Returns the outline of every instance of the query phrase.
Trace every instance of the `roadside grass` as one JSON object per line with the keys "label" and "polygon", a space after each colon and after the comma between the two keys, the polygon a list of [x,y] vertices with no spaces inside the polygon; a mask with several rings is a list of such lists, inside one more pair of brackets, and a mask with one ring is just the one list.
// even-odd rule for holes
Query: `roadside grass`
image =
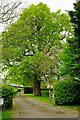
{"label": "roadside grass", "polygon": [[2,118],[12,118],[12,110],[4,110],[6,111],[2,111]]}
{"label": "roadside grass", "polygon": [[2,119],[2,111],[0,111],[0,120]]}
{"label": "roadside grass", "polygon": [[50,104],[49,97],[47,96],[35,96],[32,94],[23,94],[25,95],[35,99],[36,100],[44,102]]}
{"label": "roadside grass", "polygon": [[[0,120],[3,118],[3,119],[6,118],[12,118],[13,114],[13,113],[12,109],[7,110],[1,111],[0,112]],[[18,93],[18,91],[16,90],[14,90],[14,98]],[[14,110],[14,106],[13,104],[13,108]]]}
{"label": "roadside grass", "polygon": [[0,111],[0,120],[3,118],[12,118],[12,110],[7,110],[3,111]]}
{"label": "roadside grass", "polygon": [[47,103],[53,106],[57,107],[68,108],[76,110],[80,109],[80,104],[79,106],[77,105],[57,105],[53,102],[54,100],[50,102],[49,99],[49,97],[47,96],[35,96],[32,94],[23,94],[25,95],[39,101],[41,101],[45,103]]}

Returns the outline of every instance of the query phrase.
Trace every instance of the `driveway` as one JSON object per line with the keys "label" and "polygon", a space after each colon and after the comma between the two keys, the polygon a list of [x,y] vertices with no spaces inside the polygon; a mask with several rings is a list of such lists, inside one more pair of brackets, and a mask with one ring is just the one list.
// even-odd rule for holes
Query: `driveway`
{"label": "driveway", "polygon": [[14,98],[13,103],[14,104],[13,111],[13,118],[78,118],[78,112],[79,111],[70,109],[64,108],[62,108],[54,106],[49,105],[49,104],[38,101],[35,100],[22,94],[23,93],[18,93],[18,95]]}

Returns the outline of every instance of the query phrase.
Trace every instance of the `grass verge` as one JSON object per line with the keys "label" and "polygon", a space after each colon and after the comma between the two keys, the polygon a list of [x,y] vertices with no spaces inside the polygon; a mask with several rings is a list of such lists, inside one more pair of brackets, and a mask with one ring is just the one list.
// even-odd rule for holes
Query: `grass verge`
{"label": "grass verge", "polygon": [[12,110],[7,110],[3,111],[0,111],[0,120],[3,118],[12,118]]}
{"label": "grass verge", "polygon": [[80,109],[80,104],[79,106],[77,105],[58,105],[54,104],[54,101],[53,103],[54,99],[52,102],[49,101],[49,97],[47,96],[35,96],[32,94],[23,94],[25,95],[39,101],[41,101],[45,103],[47,103],[53,106],[57,107],[68,108],[76,110]]}
{"label": "grass verge", "polygon": [[51,104],[49,100],[49,97],[47,96],[35,96],[32,94],[23,94],[25,95],[32,98],[36,100],[41,101],[45,103]]}
{"label": "grass verge", "polygon": [[0,120],[2,119],[2,112],[0,110]]}

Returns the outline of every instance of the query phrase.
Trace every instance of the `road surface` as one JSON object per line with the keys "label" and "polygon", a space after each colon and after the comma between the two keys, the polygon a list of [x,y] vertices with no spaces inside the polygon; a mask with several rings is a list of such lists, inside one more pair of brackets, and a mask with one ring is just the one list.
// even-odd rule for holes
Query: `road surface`
{"label": "road surface", "polygon": [[78,118],[78,112],[79,111],[70,109],[64,108],[62,108],[54,106],[49,105],[49,104],[38,101],[35,100],[22,94],[23,93],[18,93],[18,95],[14,98],[13,103],[14,104],[13,111],[13,118]]}

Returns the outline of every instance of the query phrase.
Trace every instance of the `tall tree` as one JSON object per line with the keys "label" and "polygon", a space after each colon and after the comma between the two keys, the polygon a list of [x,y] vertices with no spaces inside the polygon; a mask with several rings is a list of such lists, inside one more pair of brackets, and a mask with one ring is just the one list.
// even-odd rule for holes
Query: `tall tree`
{"label": "tall tree", "polygon": [[[60,44],[61,44],[60,40],[64,40],[64,39],[72,34],[72,31],[71,24],[69,21],[69,16],[60,12],[60,10],[59,10],[55,13],[56,12],[51,13],[49,8],[48,8],[46,4],[40,3],[37,5],[30,5],[29,8],[24,9],[21,15],[20,14],[20,19],[17,20],[17,22],[12,24],[11,27],[9,27],[7,31],[4,32],[2,36],[3,48],[3,61],[5,65],[9,67],[13,67],[14,65],[18,65],[26,59],[31,59],[38,53],[43,54],[41,55],[52,57],[53,59],[53,56],[56,52],[56,56],[61,48],[60,48]],[[40,81],[39,78],[37,81],[39,82]],[[37,86],[41,87],[40,86],[36,83],[37,85]],[[35,77],[35,82],[36,82],[36,78]],[[38,70],[40,71],[40,67]],[[26,75],[27,77],[29,76],[27,75]],[[38,57],[37,60],[38,62]],[[36,77],[38,78],[38,76]],[[40,95],[39,93],[38,95]],[[35,68],[36,70],[36,67]]]}
{"label": "tall tree", "polygon": [[75,11],[70,11],[68,12],[71,18],[71,21],[73,24],[75,35],[75,37],[77,38],[78,46],[79,50],[80,48],[80,1],[77,2],[73,4],[74,6]]}
{"label": "tall tree", "polygon": [[75,78],[80,79],[80,1],[79,1],[75,3],[74,4],[74,9],[75,9],[74,11],[70,11],[68,12],[71,18],[70,20],[73,24],[74,32],[74,37],[70,38],[67,39],[66,47],[64,48],[61,58],[62,61],[63,59],[63,66],[61,70],[61,73],[64,74],[70,74],[73,78],[73,79]]}
{"label": "tall tree", "polygon": [[[7,30],[7,26],[8,28],[12,23],[16,22],[17,18],[18,19],[21,12],[24,6],[23,0],[22,2],[21,2],[17,0],[16,1],[10,0],[0,0],[0,67],[2,68],[3,67],[2,60],[2,41],[1,43],[2,35],[2,31],[3,31]],[[4,72],[2,72],[1,68],[0,70],[0,75],[3,76]],[[27,5],[25,0],[25,7]]]}

